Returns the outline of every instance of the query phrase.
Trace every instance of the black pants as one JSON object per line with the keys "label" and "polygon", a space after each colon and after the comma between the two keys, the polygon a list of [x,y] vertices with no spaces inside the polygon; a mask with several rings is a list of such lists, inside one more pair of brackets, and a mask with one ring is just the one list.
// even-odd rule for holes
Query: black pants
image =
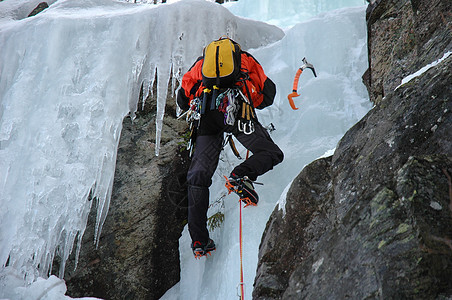
{"label": "black pants", "polygon": [[218,165],[219,157],[222,147],[225,131],[230,131],[243,146],[252,152],[251,156],[239,165],[234,168],[232,172],[239,176],[247,176],[252,180],[256,180],[258,176],[263,174],[270,170],[283,160],[283,154],[279,147],[273,142],[268,133],[258,122],[255,122],[255,131],[248,135],[238,131],[237,126],[231,127],[224,126],[223,114],[217,111],[211,111],[202,116],[198,137],[197,135],[191,164],[187,175],[188,187],[188,221],[189,231],[193,242],[198,241],[204,243],[208,241],[209,235],[207,228],[207,211],[209,203],[209,188],[212,182],[212,177]]}

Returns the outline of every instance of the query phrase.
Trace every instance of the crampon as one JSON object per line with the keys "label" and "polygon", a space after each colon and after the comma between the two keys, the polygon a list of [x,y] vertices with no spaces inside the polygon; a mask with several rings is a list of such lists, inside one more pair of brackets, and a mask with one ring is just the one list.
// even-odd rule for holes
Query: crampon
{"label": "crampon", "polygon": [[232,174],[231,178],[224,176],[226,181],[225,186],[228,190],[228,195],[232,192],[236,193],[240,197],[239,201],[245,202],[245,207],[250,206],[257,206],[259,198],[252,184],[252,181],[246,177],[240,178]]}
{"label": "crampon", "polygon": [[192,247],[193,252],[195,259],[199,259],[204,256],[211,255],[211,251],[215,251],[216,249],[215,243],[214,243],[212,239],[211,238],[207,244],[202,244],[201,242],[197,241],[193,242],[191,247]]}

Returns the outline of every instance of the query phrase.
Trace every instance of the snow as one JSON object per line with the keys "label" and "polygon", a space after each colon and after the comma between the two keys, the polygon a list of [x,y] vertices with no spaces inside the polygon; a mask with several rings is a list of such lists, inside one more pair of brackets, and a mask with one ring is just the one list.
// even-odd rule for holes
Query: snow
{"label": "snow", "polygon": [[278,210],[282,210],[283,214],[283,217],[285,217],[286,213],[286,206],[287,194],[293,182],[292,180],[284,189],[277,203]]}
{"label": "snow", "polygon": [[[306,164],[333,148],[345,132],[371,108],[361,76],[367,67],[365,8],[363,0],[271,1],[242,0],[227,4],[227,8],[209,1],[185,0],[159,5],[136,4],[111,0],[49,0],[50,7],[34,17],[25,18],[40,1],[30,0],[3,0],[0,6],[0,161],[0,298],[23,299],[42,295],[44,299],[67,299],[64,281],[50,274],[53,259],[57,254],[64,262],[73,249],[79,251],[89,211],[95,208],[97,215],[96,243],[108,211],[122,120],[129,114],[133,117],[138,103],[139,87],[143,84],[146,92],[157,81],[156,155],[158,153],[162,119],[164,114],[168,82],[176,89],[176,82],[169,82],[171,73],[180,78],[200,54],[204,45],[224,34],[228,34],[254,55],[277,85],[277,96],[272,107],[258,112],[261,122],[266,126],[272,122],[276,128],[271,136],[285,153],[285,161],[259,180],[266,185],[256,187],[261,197],[259,206],[244,209],[244,264],[246,299],[251,299],[259,243],[268,218],[275,206],[284,209],[285,189]],[[190,250],[188,233],[186,228],[180,241],[181,263],[181,281],[165,295],[164,299],[230,299],[236,296],[239,278],[238,208],[236,198],[232,195],[224,197],[226,205],[211,209],[210,214],[221,208],[225,214],[224,224],[211,234],[219,249],[210,257],[196,262]],[[225,151],[211,187],[212,202],[225,196],[223,177],[239,162],[229,151]],[[315,66],[318,75],[315,79],[309,70],[301,75],[299,87],[300,96],[294,99],[299,110],[292,111],[286,98],[292,87],[293,77],[304,56]],[[343,6],[357,7],[328,11]],[[276,26],[256,21],[264,21],[280,26],[285,32]],[[64,272],[63,262],[58,276]]]}
{"label": "snow", "polygon": [[407,83],[413,79],[420,76],[424,73],[428,71],[430,68],[434,67],[449,57],[452,53],[452,51],[449,51],[445,53],[444,54],[442,57],[435,61],[423,67],[414,73],[409,75],[402,79],[401,84],[394,89],[396,90],[403,85]]}
{"label": "snow", "polygon": [[[2,272],[1,282],[2,282],[0,293],[1,299],[50,299],[59,299],[63,300],[72,299],[71,297],[65,295],[67,289],[63,280],[53,275],[50,276],[46,279],[40,277],[29,285],[23,286],[23,279],[15,273],[15,271],[10,267],[6,267]],[[98,298],[89,297],[77,298],[88,300]]]}

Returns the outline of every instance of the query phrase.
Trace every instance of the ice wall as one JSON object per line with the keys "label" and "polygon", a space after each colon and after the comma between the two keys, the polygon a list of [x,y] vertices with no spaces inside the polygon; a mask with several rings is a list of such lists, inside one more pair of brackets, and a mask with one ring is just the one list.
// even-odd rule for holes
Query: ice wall
{"label": "ice wall", "polygon": [[[60,276],[64,270],[64,263],[77,241],[79,250],[89,211],[93,205],[97,211],[96,239],[107,215],[114,174],[116,155],[123,117],[136,111],[140,85],[144,85],[145,96],[157,78],[157,126],[155,150],[157,154],[170,74],[174,74],[173,80],[183,74],[201,52],[206,42],[226,34],[243,43],[244,48],[251,47],[255,48],[283,37],[282,31],[275,27],[254,21],[237,18],[220,5],[205,1],[183,1],[159,6],[137,5],[109,0],[57,0],[47,9],[34,17],[26,18],[30,3],[25,1],[5,0],[0,3],[0,204],[0,271],[13,269],[29,282],[49,274],[55,254],[62,258]],[[0,277],[0,287],[6,277]]]}
{"label": "ice wall", "polygon": [[361,6],[367,2],[364,0],[314,0],[283,1],[265,0],[241,0],[241,1],[225,3],[224,6],[228,8],[235,15],[265,22],[276,25],[282,28],[289,28],[296,24],[307,20],[321,13],[344,7]]}

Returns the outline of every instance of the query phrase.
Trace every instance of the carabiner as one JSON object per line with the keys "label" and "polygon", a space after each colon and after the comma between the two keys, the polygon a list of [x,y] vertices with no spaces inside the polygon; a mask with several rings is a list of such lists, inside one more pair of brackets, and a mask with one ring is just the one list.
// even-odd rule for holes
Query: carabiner
{"label": "carabiner", "polygon": [[250,129],[248,130],[245,129],[244,133],[247,135],[252,134],[255,130],[254,124],[251,120],[247,122],[247,126],[244,126]]}
{"label": "carabiner", "polygon": [[255,131],[255,127],[253,122],[250,120],[246,122],[241,121],[243,120],[238,120],[238,129],[239,131],[244,133],[247,135],[251,134]]}

